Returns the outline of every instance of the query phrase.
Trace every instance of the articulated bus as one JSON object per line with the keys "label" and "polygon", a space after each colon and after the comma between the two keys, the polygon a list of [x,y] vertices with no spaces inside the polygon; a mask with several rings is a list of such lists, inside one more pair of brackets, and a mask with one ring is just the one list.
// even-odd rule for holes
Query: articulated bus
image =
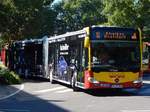
{"label": "articulated bus", "polygon": [[88,27],[78,31],[71,32],[64,34],[48,38],[45,45],[49,46],[46,52],[48,52],[45,57],[49,57],[46,60],[48,61],[47,66],[45,66],[46,73],[50,74],[49,75],[50,81],[52,83],[56,81],[68,84],[72,86],[73,90],[78,90],[78,88],[88,89],[109,88],[140,88],[142,85],[142,44],[141,33],[140,29],[124,28],[117,27],[113,27],[91,26],[93,27]]}
{"label": "articulated bus", "polygon": [[48,78],[48,76],[44,76],[47,74],[44,72],[45,64],[45,55],[46,57],[44,50],[45,50],[44,45],[43,43],[45,39],[43,38],[41,39],[36,39],[26,40],[16,41],[12,43],[9,47],[7,51],[8,51],[7,56],[8,54],[8,65],[9,69],[14,71],[20,75],[20,76],[27,77],[31,76],[38,77]]}

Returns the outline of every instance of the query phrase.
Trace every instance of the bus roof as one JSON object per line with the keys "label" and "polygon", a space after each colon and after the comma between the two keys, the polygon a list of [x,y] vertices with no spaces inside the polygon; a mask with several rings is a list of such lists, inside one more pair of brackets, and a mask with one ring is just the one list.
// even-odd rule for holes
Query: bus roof
{"label": "bus roof", "polygon": [[90,28],[94,29],[98,29],[96,28],[101,29],[111,29],[109,30],[113,29],[124,30],[129,30],[127,31],[132,30],[137,30],[134,28],[129,27],[125,27],[113,26],[105,26],[99,25],[95,25]]}
{"label": "bus roof", "polygon": [[42,42],[44,40],[42,39],[32,39],[28,40],[23,40],[13,42],[15,43],[19,43],[17,44],[22,43],[31,43],[38,42]]}
{"label": "bus roof", "polygon": [[[82,37],[82,34],[86,34],[86,28],[88,27],[86,27],[81,30],[70,32],[68,32],[64,34],[54,36],[50,36],[48,39],[49,43],[50,42],[54,40],[57,40],[72,36],[76,35],[80,35],[80,33]],[[98,25],[94,25],[90,27],[92,31],[95,30],[99,29],[102,30],[116,30],[120,31],[125,30],[123,31],[128,31],[132,32],[136,30],[133,28],[122,27],[114,26],[106,26]]]}
{"label": "bus roof", "polygon": [[65,38],[63,37],[68,37],[72,36],[86,33],[86,30],[84,29],[80,30],[71,32],[67,32],[67,33],[55,36],[50,36],[48,39],[49,41],[54,39]]}

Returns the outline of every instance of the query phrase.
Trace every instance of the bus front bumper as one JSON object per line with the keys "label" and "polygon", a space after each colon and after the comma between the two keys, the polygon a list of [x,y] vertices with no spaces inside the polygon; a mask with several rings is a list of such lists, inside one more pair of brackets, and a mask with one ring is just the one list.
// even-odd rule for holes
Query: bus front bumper
{"label": "bus front bumper", "polygon": [[141,79],[139,80],[133,81],[122,83],[114,83],[104,82],[100,82],[93,80],[89,79],[89,81],[85,83],[84,88],[87,89],[91,89],[106,88],[123,88],[121,89],[126,88],[141,88],[143,84]]}

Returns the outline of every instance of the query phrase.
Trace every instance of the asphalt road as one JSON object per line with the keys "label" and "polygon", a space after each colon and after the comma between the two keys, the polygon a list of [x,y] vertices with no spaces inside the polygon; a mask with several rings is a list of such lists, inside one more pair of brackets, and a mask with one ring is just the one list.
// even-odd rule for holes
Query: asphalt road
{"label": "asphalt road", "polygon": [[50,84],[48,81],[36,79],[37,80],[25,80],[25,82],[21,85],[4,86],[0,86],[0,112],[150,112],[150,77],[144,77],[144,86],[139,90],[125,90],[121,91],[111,90],[107,90],[87,91],[73,92],[71,88],[65,85],[59,84]]}

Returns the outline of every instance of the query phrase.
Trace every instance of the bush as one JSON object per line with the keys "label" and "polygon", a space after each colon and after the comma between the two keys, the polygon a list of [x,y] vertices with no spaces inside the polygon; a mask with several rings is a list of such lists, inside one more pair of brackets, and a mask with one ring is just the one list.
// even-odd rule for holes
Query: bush
{"label": "bush", "polygon": [[5,67],[0,66],[0,83],[5,84],[20,84],[21,82],[21,80],[17,74],[11,71],[10,71]]}

